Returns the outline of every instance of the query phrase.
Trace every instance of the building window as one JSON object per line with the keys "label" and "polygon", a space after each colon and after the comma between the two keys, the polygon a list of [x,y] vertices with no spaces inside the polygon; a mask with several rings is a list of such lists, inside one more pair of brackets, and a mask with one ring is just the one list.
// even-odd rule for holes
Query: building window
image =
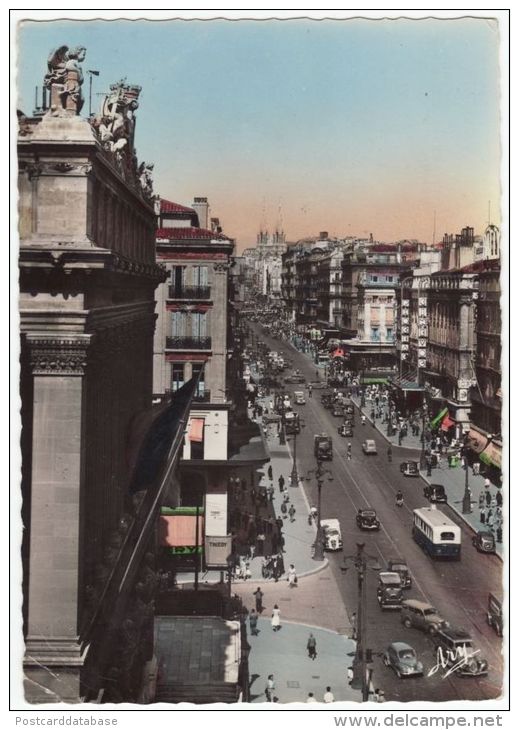
{"label": "building window", "polygon": [[392,341],[393,339],[393,329],[388,327],[386,329],[386,337],[388,341]]}
{"label": "building window", "polygon": [[181,388],[184,384],[184,363],[171,363],[171,389],[174,393]]}
{"label": "building window", "polygon": [[372,282],[377,283],[378,281],[378,276],[372,276]]}
{"label": "building window", "polygon": [[192,363],[192,375],[195,380],[198,376],[200,372],[201,373],[199,381],[197,387],[195,391],[195,396],[198,397],[203,396],[205,391],[205,378],[204,363]]}
{"label": "building window", "polygon": [[372,327],[371,330],[371,341],[376,342],[378,342],[380,338],[379,332],[379,328],[377,327]]}
{"label": "building window", "polygon": [[206,313],[195,313],[197,312],[191,314],[191,320],[192,336],[196,338],[201,338],[206,336],[207,332],[207,317]]}
{"label": "building window", "polygon": [[208,285],[208,266],[193,266],[192,269],[192,282],[193,286],[200,287]]}
{"label": "building window", "polygon": [[187,320],[188,314],[185,312],[177,311],[172,313],[172,337],[185,337],[187,332]]}

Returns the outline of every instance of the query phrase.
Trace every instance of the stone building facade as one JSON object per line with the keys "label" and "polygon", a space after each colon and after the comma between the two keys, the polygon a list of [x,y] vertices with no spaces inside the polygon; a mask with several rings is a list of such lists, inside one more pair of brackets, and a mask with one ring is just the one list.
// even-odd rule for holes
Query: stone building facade
{"label": "stone building facade", "polygon": [[155,262],[155,219],[150,165],[136,163],[133,135],[140,87],[114,83],[99,116],[92,120],[81,117],[81,62],[86,50],[62,47],[51,56],[45,83],[50,92],[50,107],[38,119],[19,114],[19,188],[22,481],[24,537],[22,547],[24,603],[23,609],[26,650],[24,664],[26,699],[31,702],[138,701],[143,668],[153,654],[153,602],[155,586],[155,503],[159,488],[152,476],[140,483],[135,471],[143,435],[142,422],[151,416],[153,373],[154,291],[166,274]]}

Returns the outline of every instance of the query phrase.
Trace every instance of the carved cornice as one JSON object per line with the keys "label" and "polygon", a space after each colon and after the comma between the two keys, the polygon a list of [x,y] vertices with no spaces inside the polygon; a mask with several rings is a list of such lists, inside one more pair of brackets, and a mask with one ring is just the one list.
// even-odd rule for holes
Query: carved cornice
{"label": "carved cornice", "polygon": [[30,362],[33,375],[70,375],[81,376],[85,374],[87,363],[87,352],[93,335],[60,336],[26,335],[25,340],[29,348]]}
{"label": "carved cornice", "polygon": [[40,161],[36,162],[24,160],[20,160],[19,165],[19,173],[27,173],[30,180],[40,176],[50,176],[87,177],[92,171],[92,164],[88,162],[75,163],[65,160]]}

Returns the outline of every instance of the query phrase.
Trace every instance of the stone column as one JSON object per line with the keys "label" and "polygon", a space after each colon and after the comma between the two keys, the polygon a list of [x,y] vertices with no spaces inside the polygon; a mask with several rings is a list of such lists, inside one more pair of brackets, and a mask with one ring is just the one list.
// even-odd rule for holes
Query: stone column
{"label": "stone column", "polygon": [[39,702],[60,701],[77,702],[81,699],[80,672],[86,656],[79,642],[81,557],[83,461],[84,442],[83,437],[86,356],[91,335],[28,334],[26,340],[29,350],[34,385],[33,414],[33,445],[31,483],[30,547],[28,593],[28,628],[24,663],[26,696],[28,701]]}

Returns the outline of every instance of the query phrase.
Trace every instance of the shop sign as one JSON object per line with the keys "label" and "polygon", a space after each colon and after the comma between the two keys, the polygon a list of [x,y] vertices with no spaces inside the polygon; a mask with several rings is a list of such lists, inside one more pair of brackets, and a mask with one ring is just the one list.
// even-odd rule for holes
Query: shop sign
{"label": "shop sign", "polygon": [[206,536],[205,541],[205,561],[208,568],[227,568],[227,562],[232,550],[232,538],[231,534],[226,536]]}
{"label": "shop sign", "polygon": [[177,555],[188,555],[203,554],[203,547],[201,546],[195,547],[197,546],[175,546],[167,548],[166,552],[170,554]]}
{"label": "shop sign", "polygon": [[480,460],[487,464],[492,465],[500,469],[502,461],[501,457],[502,455],[502,449],[495,442],[490,442],[488,445],[480,455]]}

